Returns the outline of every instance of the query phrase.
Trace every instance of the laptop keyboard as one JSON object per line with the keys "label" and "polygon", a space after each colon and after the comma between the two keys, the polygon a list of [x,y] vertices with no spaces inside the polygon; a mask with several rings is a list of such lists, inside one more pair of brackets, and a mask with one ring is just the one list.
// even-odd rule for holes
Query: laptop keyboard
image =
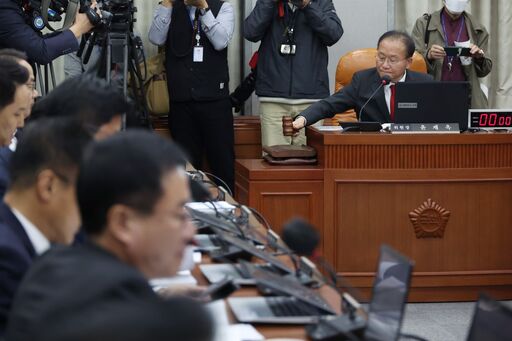
{"label": "laptop keyboard", "polygon": [[282,317],[307,316],[316,316],[321,315],[319,310],[307,304],[301,302],[293,298],[283,297],[268,297],[266,299],[269,306],[275,316]]}

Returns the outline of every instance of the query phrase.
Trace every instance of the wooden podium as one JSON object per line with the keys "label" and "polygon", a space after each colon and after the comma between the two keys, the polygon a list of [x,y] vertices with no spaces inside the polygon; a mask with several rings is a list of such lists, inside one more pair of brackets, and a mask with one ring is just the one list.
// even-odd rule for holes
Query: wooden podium
{"label": "wooden podium", "polygon": [[380,243],[387,243],[416,261],[409,301],[448,301],[475,300],[480,291],[485,291],[497,298],[512,299],[512,134],[500,133],[437,135],[396,135],[376,133],[354,133],[324,132],[308,128],[308,142],[319,152],[319,165],[306,167],[279,167],[266,165],[260,160],[238,160],[236,167],[237,200],[258,209],[278,231],[281,224],[292,216],[301,215],[308,219],[320,229],[323,237],[322,249],[325,256],[335,267],[338,273],[368,296],[372,286]]}

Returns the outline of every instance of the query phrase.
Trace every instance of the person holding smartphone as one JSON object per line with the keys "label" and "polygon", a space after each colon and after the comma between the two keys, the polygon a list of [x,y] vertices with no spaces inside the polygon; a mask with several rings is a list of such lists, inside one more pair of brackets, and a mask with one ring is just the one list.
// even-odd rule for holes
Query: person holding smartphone
{"label": "person holding smartphone", "polygon": [[257,0],[253,10],[244,21],[244,37],[251,42],[260,42],[258,68],[255,90],[260,102],[262,146],[283,145],[306,145],[306,137],[303,129],[297,136],[283,136],[282,127],[282,117],[288,117],[294,119],[303,111],[314,103],[329,96],[328,47],[334,45],[343,35],[342,23],[337,13],[332,0]]}
{"label": "person holding smartphone", "polygon": [[[425,14],[416,21],[412,34],[416,46],[416,50],[423,55],[427,63],[428,71],[436,80],[449,81],[468,81],[471,85],[471,108],[488,108],[488,102],[487,97],[481,87],[479,78],[487,76],[492,70],[492,61],[486,53],[488,47],[489,35],[485,27],[466,11],[469,0],[443,0],[443,8],[430,14]],[[444,47],[454,47],[469,48],[469,56],[457,56],[447,52]]]}
{"label": "person holding smartphone", "polygon": [[218,0],[163,0],[156,9],[149,33],[149,41],[158,46],[165,46],[165,63],[170,101],[169,128],[172,138],[190,155],[190,161],[196,169],[204,169],[202,160],[206,159],[212,173],[225,182],[230,189],[234,190],[234,132],[232,106],[229,96],[229,76],[227,50],[234,33],[235,18],[233,6],[229,2]]}

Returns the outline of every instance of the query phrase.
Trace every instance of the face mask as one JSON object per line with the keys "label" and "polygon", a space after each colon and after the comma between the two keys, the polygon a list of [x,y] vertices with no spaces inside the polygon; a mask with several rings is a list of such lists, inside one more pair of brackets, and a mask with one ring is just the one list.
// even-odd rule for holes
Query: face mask
{"label": "face mask", "polygon": [[464,12],[469,1],[467,0],[445,0],[445,5],[448,10],[452,13],[455,14],[459,14],[463,12]]}

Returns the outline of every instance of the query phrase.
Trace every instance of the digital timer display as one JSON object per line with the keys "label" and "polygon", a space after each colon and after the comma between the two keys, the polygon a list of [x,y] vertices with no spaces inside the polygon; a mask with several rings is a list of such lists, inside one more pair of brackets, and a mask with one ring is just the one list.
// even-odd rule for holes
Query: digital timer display
{"label": "digital timer display", "polygon": [[512,129],[512,110],[470,110],[469,115],[469,128],[494,129]]}

